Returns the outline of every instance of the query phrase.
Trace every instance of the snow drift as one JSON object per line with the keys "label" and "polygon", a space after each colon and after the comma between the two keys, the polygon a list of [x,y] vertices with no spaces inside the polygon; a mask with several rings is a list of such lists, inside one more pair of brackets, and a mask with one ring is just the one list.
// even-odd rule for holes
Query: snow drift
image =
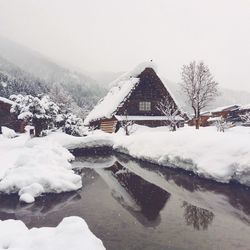
{"label": "snow drift", "polygon": [[28,203],[33,202],[35,197],[39,196],[44,193],[57,193],[76,190],[82,187],[81,177],[73,172],[72,167],[69,161],[73,160],[74,156],[66,149],[57,143],[49,141],[37,140],[30,140],[28,135],[23,135],[19,137],[12,139],[0,137],[0,160],[1,164],[0,173],[0,192],[9,194],[12,193],[18,193],[21,201],[28,202]]}
{"label": "snow drift", "polygon": [[231,181],[237,181],[250,187],[250,132],[249,128],[239,127],[230,129],[224,133],[216,132],[216,127],[203,128],[196,130],[192,127],[184,127],[175,132],[170,132],[163,128],[142,128],[130,136],[126,136],[118,137],[114,140],[114,144],[113,148],[117,151],[125,153],[135,158],[152,162],[163,166],[179,168],[194,172],[200,176],[220,182],[227,183]]}
{"label": "snow drift", "polygon": [[69,217],[63,219],[61,223],[55,228],[50,227],[36,228],[28,229],[23,222],[15,220],[10,220],[0,221],[0,249],[7,249],[30,250],[47,250],[51,249],[56,250],[67,250],[71,249],[78,250],[104,250],[105,248],[101,240],[96,237],[89,229],[85,221],[79,217]]}

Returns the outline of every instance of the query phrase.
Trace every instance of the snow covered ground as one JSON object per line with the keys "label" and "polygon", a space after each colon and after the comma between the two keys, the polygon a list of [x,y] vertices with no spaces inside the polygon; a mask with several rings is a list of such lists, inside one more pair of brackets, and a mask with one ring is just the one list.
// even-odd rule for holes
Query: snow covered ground
{"label": "snow covered ground", "polygon": [[162,166],[180,168],[191,171],[200,176],[220,182],[227,183],[231,181],[235,181],[250,186],[250,128],[246,127],[237,127],[226,130],[225,133],[217,132],[215,127],[209,127],[196,130],[192,127],[179,128],[176,132],[170,132],[167,127],[153,128],[135,126],[135,132],[129,136],[125,136],[122,130],[115,134],[107,134],[100,131],[91,132],[87,137],[75,137],[58,132],[54,133],[42,138],[36,138],[30,139],[26,134],[12,139],[0,136],[0,192],[9,193],[18,193],[21,201],[28,202],[33,202],[36,197],[44,193],[57,193],[76,190],[82,187],[81,177],[73,172],[70,162],[75,157],[66,149],[99,147],[106,146],[113,147],[114,150],[125,153],[135,158],[144,160],[156,163]]}
{"label": "snow covered ground", "polygon": [[30,250],[47,250],[51,249],[56,250],[67,250],[71,249],[78,250],[104,250],[105,248],[101,240],[96,237],[89,229],[85,221],[79,217],[67,217],[55,228],[50,227],[28,229],[23,222],[15,220],[10,220],[0,221],[0,249],[7,249]]}
{"label": "snow covered ground", "polygon": [[82,187],[81,177],[73,172],[70,162],[74,157],[69,151],[54,141],[50,141],[39,139],[31,139],[28,135],[25,134],[11,139],[0,134],[0,192],[9,194],[12,193],[18,193],[20,197],[20,200],[28,203],[33,202],[36,197],[44,193],[57,193],[76,190]]}

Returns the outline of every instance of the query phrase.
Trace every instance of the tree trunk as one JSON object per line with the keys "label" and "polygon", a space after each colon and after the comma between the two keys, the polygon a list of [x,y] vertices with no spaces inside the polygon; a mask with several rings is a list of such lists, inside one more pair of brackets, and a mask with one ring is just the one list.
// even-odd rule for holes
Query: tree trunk
{"label": "tree trunk", "polygon": [[199,129],[200,125],[200,119],[199,118],[195,118],[195,125],[196,129]]}
{"label": "tree trunk", "polygon": [[39,137],[43,129],[43,128],[42,124],[40,120],[35,120],[34,119],[33,124],[35,128],[35,137]]}
{"label": "tree trunk", "polygon": [[127,137],[129,134],[128,127],[129,126],[125,125],[125,133]]}

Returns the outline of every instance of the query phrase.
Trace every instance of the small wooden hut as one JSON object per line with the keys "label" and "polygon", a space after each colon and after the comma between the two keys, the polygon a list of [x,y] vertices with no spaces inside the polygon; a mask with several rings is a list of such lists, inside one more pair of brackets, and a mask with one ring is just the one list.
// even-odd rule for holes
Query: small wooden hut
{"label": "small wooden hut", "polygon": [[[111,84],[112,87],[106,96],[101,100],[99,102],[89,114],[84,121],[85,125],[97,128],[109,133],[115,132],[120,126],[123,121],[131,121],[137,124],[153,127],[167,125],[169,120],[157,107],[160,101],[167,99],[171,107],[178,108],[177,103],[173,95],[171,94],[163,80],[157,75],[154,64],[151,62],[149,63],[145,63],[140,65],[132,71],[123,75]],[[176,118],[180,127],[185,122],[180,113]]]}

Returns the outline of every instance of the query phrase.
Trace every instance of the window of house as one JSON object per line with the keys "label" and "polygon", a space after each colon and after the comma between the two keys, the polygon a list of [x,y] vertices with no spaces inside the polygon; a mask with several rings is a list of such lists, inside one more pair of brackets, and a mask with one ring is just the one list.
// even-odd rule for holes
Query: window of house
{"label": "window of house", "polygon": [[151,111],[151,102],[139,102],[139,110],[142,111]]}

